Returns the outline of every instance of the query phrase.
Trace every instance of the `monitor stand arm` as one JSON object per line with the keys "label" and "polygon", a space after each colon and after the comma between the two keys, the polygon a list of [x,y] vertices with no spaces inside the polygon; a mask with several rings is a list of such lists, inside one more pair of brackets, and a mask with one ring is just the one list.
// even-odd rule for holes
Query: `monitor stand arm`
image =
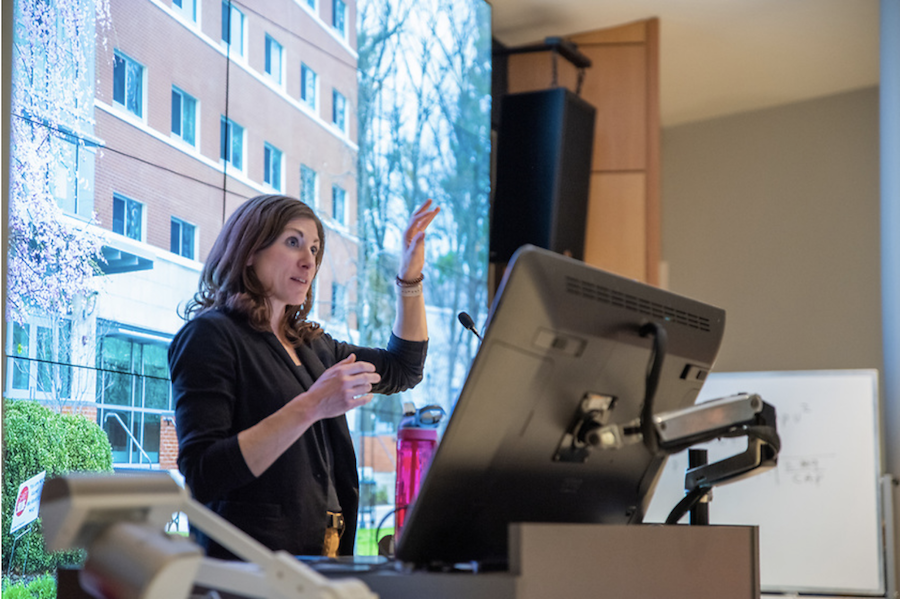
{"label": "monitor stand arm", "polygon": [[[653,415],[653,429],[660,454],[677,453],[694,445],[725,437],[748,437],[747,451],[721,461],[689,470],[686,482],[688,490],[733,482],[776,466],[780,443],[777,428],[775,408],[763,401],[759,395],[743,393],[708,401],[686,408]],[[616,402],[614,397],[588,393],[582,399],[569,427],[561,440],[554,457],[556,461],[585,462],[593,450],[615,450],[642,441],[641,422],[637,419],[623,425],[608,423]]]}

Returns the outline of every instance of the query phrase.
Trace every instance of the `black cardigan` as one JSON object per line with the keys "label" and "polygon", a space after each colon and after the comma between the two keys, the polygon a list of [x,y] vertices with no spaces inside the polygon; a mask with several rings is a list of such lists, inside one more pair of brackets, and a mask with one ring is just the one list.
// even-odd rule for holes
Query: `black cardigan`
{"label": "black cardigan", "polygon": [[[382,378],[372,392],[393,393],[408,389],[421,381],[428,342],[407,342],[392,335],[386,350],[356,347],[335,340],[326,334],[296,349],[302,366],[296,366],[273,333],[254,330],[243,317],[215,310],[201,314],[185,324],[173,340],[168,355],[174,398],[179,449],[178,466],[195,498],[273,550],[284,550],[296,555],[321,555],[326,524],[327,500],[327,462],[315,435],[322,435],[329,440],[334,460],[334,482],[347,526],[338,551],[345,556],[353,553],[359,497],[359,486],[355,454],[345,416],[325,420],[308,430],[258,478],[251,473],[238,446],[237,434],[261,421],[311,386],[328,368],[354,352],[359,360],[373,363]],[[229,552],[200,533],[196,536],[211,557],[233,558]]]}

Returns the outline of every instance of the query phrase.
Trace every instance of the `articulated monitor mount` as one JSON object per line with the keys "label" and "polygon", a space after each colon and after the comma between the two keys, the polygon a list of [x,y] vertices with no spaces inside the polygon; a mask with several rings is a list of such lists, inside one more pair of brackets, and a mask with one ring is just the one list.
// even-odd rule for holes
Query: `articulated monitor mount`
{"label": "articulated monitor mount", "polygon": [[655,452],[666,454],[677,453],[696,444],[727,437],[747,437],[747,449],[743,452],[712,464],[705,464],[690,468],[687,472],[685,481],[686,497],[670,514],[667,523],[676,523],[688,510],[705,497],[714,486],[737,481],[775,467],[780,446],[774,407],[763,401],[759,395],[743,393],[704,402],[687,408],[660,413],[652,416],[652,427],[648,428],[654,438],[650,444],[642,432],[649,427],[643,426],[640,418],[623,425],[608,423],[615,404],[615,397],[588,393],[582,400],[569,428],[560,443],[555,458],[560,461],[583,462],[595,451],[609,451],[642,441]]}
{"label": "articulated monitor mount", "polygon": [[[79,575],[81,586],[95,597],[116,597],[124,599],[164,599],[187,598],[194,585],[259,599],[311,599],[316,598],[373,599],[377,597],[358,579],[332,581],[299,562],[294,556],[283,551],[273,552],[195,500],[166,473],[107,475],[71,475],[47,481],[43,488],[40,510],[47,548],[51,551],[79,547],[87,550],[88,558]],[[247,562],[234,562],[205,557],[200,547],[185,537],[163,533],[164,527],[174,512],[185,512],[191,524]]]}

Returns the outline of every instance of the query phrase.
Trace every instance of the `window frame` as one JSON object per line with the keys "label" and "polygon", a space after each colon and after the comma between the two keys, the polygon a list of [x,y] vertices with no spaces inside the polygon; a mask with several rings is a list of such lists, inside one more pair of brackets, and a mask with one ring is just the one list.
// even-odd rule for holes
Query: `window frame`
{"label": "window frame", "polygon": [[[343,226],[347,226],[347,191],[341,186],[336,184],[332,184],[332,207],[331,214],[333,221]],[[338,202],[338,197],[341,202]]]}
{"label": "window frame", "polygon": [[[301,101],[314,111],[317,111],[318,104],[317,100],[319,83],[318,78],[318,73],[305,63],[301,62],[300,94]],[[309,91],[308,80],[311,75],[312,79],[312,89],[311,94]]]}
{"label": "window frame", "polygon": [[[6,330],[6,373],[4,388],[4,396],[11,399],[27,399],[68,401],[73,400],[75,377],[73,355],[73,342],[74,326],[71,318],[67,317],[49,318],[36,316],[29,318],[25,325],[14,322],[10,322]],[[17,347],[16,339],[18,330],[24,330],[26,342],[24,353],[20,353]],[[40,338],[49,333],[49,348]],[[22,386],[16,383],[24,375],[26,384]],[[45,389],[42,381],[47,377],[49,387]],[[49,356],[39,355],[48,348],[50,352]],[[20,362],[27,364],[27,368],[21,368]]]}
{"label": "window frame", "polygon": [[332,0],[332,26],[335,31],[337,31],[342,39],[347,39],[348,30],[347,23],[348,10],[347,3],[342,0]]}
{"label": "window frame", "polygon": [[[173,215],[170,218],[170,251],[175,254],[188,259],[193,260],[197,259],[198,226]],[[192,239],[191,244],[191,251],[189,256],[184,253],[184,246],[183,242],[184,238],[185,227],[190,227],[190,234]],[[176,224],[179,228],[178,243],[177,249],[173,248],[175,238],[172,234],[172,230]]]}
{"label": "window frame", "polygon": [[347,105],[347,98],[335,88],[333,88],[332,101],[332,124],[340,131],[346,134],[348,130]]}
{"label": "window frame", "polygon": [[[199,25],[199,20],[200,0],[172,0],[172,10],[176,13],[182,16],[191,23]],[[184,2],[189,2],[192,7],[191,14],[184,8]],[[182,4],[176,4],[176,2],[181,2]]]}
{"label": "window frame", "polygon": [[264,142],[264,184],[279,192],[282,191],[284,170],[283,165],[284,155],[282,151],[268,142]]}
{"label": "window frame", "polygon": [[[246,59],[247,38],[246,15],[228,0],[222,0],[221,7],[222,7],[220,39],[223,46],[229,49],[229,55],[234,58]],[[240,38],[240,42],[239,46],[235,48],[232,41],[235,31],[235,26],[232,20],[236,14],[240,16],[238,33]],[[226,28],[226,17],[228,26],[228,37],[227,40],[224,36]],[[225,12],[228,9],[227,18]]]}
{"label": "window frame", "polygon": [[[222,115],[220,119],[220,160],[223,166],[228,165],[241,172],[245,172],[243,167],[246,163],[246,128],[233,120]],[[235,165],[233,151],[234,129],[236,126],[240,131],[240,163]],[[227,144],[225,139],[227,136]]]}
{"label": "window frame", "polygon": [[332,280],[331,285],[331,303],[329,315],[330,319],[334,320],[338,320],[345,317],[347,313],[347,285],[339,283],[336,281]]}
{"label": "window frame", "polygon": [[[266,33],[264,44],[264,71],[267,77],[273,81],[279,86],[283,86],[285,78],[284,75],[284,46],[270,34]],[[272,61],[277,54],[278,65],[273,65]]]}
{"label": "window frame", "polygon": [[[311,167],[305,164],[300,164],[300,183],[299,198],[308,205],[314,209],[318,208],[319,200],[318,202],[319,177],[319,173]],[[304,191],[304,172],[312,173],[312,188],[311,192],[312,196],[312,203],[305,198]]]}
{"label": "window frame", "polygon": [[[119,445],[110,433],[108,421],[110,412],[117,414],[141,447],[148,454],[151,464],[159,463],[161,446],[154,451],[147,449],[146,435],[148,422],[153,426],[153,419],[157,420],[157,431],[164,417],[170,416],[174,408],[171,387],[167,376],[154,375],[147,371],[146,348],[152,346],[167,348],[168,344],[161,341],[147,341],[138,337],[141,333],[135,330],[133,335],[108,321],[105,326],[115,325],[115,331],[101,331],[105,324],[98,324],[98,337],[95,357],[98,370],[98,382],[96,386],[95,398],[97,409],[97,422],[110,438],[114,456],[114,464],[148,464],[147,460],[133,444],[130,438],[125,434],[124,450],[116,449]],[[109,339],[123,340],[129,344],[128,366],[125,370],[114,368],[106,363],[107,356],[104,352]],[[148,380],[157,381],[160,389],[165,389],[165,407],[148,407]],[[115,379],[122,381],[127,379],[126,404],[107,401]],[[136,368],[135,346],[140,346],[140,368]],[[111,424],[118,435],[123,435],[120,424]],[[165,358],[163,353],[163,360],[157,367],[165,369]],[[125,453],[126,460],[118,459],[120,453]]]}
{"label": "window frame", "polygon": [[54,149],[53,154],[58,157],[56,163],[50,166],[51,171],[48,175],[51,182],[51,191],[59,207],[68,215],[89,222],[93,217],[94,199],[93,172],[94,174],[96,153],[95,147],[74,135],[65,135],[51,136],[49,142]]}
{"label": "window frame", "polygon": [[[147,209],[147,205],[143,202],[134,199],[119,192],[113,192],[113,220],[111,226],[111,230],[116,233],[135,241],[141,242],[145,241],[146,235]],[[140,208],[139,239],[128,234],[130,228],[129,215],[129,203],[137,204]],[[124,202],[124,219],[122,223],[122,231],[116,230],[116,220],[115,216],[116,210],[116,202]]]}
{"label": "window frame", "polygon": [[[199,148],[199,101],[198,99],[177,86],[173,84],[172,89],[172,110],[170,127],[172,130],[171,135],[185,144],[194,148]],[[185,106],[187,101],[191,102],[193,106],[193,142],[184,138],[185,120]],[[174,108],[174,97],[177,93],[180,97],[180,110],[181,116],[179,124],[181,131],[176,133],[174,130],[175,121]]]}
{"label": "window frame", "polygon": [[[146,124],[148,111],[144,108],[147,106],[147,70],[146,66],[118,49],[114,50],[113,69],[113,106],[123,111],[132,117],[140,120]],[[129,63],[140,68],[140,87],[139,112],[133,111],[129,106],[128,98],[129,88],[128,67]],[[125,79],[123,83],[123,90],[124,98],[120,101],[117,97],[119,87],[116,74],[120,59],[125,66]]]}

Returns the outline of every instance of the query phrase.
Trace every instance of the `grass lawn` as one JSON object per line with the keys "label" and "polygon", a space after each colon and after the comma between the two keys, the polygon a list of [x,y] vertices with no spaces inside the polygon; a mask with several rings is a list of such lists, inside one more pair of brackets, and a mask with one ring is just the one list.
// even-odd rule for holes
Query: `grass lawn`
{"label": "grass lawn", "polygon": [[[376,528],[367,528],[358,530],[357,536],[355,554],[365,556],[374,556],[378,555],[376,533]],[[378,530],[379,539],[394,533],[393,527],[386,527]]]}

